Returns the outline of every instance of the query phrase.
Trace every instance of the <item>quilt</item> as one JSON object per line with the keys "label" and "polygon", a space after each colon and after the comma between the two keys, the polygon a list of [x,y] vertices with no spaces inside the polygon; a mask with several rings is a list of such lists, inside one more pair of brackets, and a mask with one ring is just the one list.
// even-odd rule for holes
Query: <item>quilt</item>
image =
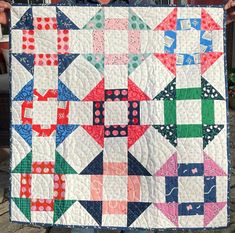
{"label": "quilt", "polygon": [[224,13],[222,7],[197,7],[95,6],[42,5],[44,6],[14,5],[11,12],[11,91],[12,129],[11,148],[12,152],[11,167],[11,221],[16,222],[47,225],[126,229],[202,229],[226,227],[228,222],[229,165],[227,115],[227,99],[225,70]]}

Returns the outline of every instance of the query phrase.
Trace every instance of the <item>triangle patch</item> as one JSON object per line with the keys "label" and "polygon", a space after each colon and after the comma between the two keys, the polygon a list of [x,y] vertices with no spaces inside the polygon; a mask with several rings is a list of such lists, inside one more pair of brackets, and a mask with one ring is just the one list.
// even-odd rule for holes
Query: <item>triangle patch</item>
{"label": "triangle patch", "polygon": [[174,78],[165,88],[165,89],[158,94],[154,99],[159,100],[172,100],[176,99],[176,78]]}
{"label": "triangle patch", "polygon": [[12,173],[20,173],[31,174],[32,168],[32,151],[30,151],[21,161],[12,171]]}
{"label": "triangle patch", "polygon": [[100,54],[87,54],[82,56],[91,64],[101,73],[105,72],[104,71],[104,55]]}
{"label": "triangle patch", "polygon": [[74,200],[54,200],[54,217],[53,221],[54,223],[69,209],[76,201]]}
{"label": "triangle patch", "polygon": [[145,176],[152,176],[142,164],[129,152],[128,153],[128,175]]}
{"label": "triangle patch", "polygon": [[138,15],[129,8],[129,15],[128,26],[129,30],[149,30],[151,29]]}
{"label": "triangle patch", "polygon": [[176,125],[153,125],[154,128],[157,129],[158,132],[171,143],[174,147],[177,146],[177,136]]}
{"label": "triangle patch", "polygon": [[156,26],[157,27],[153,30],[165,30],[163,31],[170,30],[174,31],[176,30],[177,18],[177,8],[174,8],[174,9],[160,24]]}
{"label": "triangle patch", "polygon": [[201,74],[205,73],[210,67],[211,66],[214,64],[223,53],[221,52],[210,52],[206,53],[202,53],[201,56]]}
{"label": "triangle patch", "polygon": [[33,79],[29,81],[18,93],[14,98],[13,100],[16,101],[32,101],[33,99]]}
{"label": "triangle patch", "polygon": [[172,74],[176,75],[176,54],[163,54],[155,53],[154,56],[159,59],[159,60]]}
{"label": "triangle patch", "polygon": [[79,125],[57,125],[56,134],[56,147],[58,147],[69,135],[79,127]]}
{"label": "triangle patch", "polygon": [[224,172],[224,170],[215,163],[217,162],[213,161],[204,151],[204,176],[227,176],[226,172]]}
{"label": "triangle patch", "polygon": [[102,175],[103,173],[103,151],[98,155],[90,162],[86,168],[82,170],[81,175]]}
{"label": "triangle patch", "polygon": [[150,126],[148,125],[128,125],[128,149],[143,135]]}
{"label": "triangle patch", "polygon": [[225,206],[227,204],[224,202],[218,202],[214,203],[204,203],[204,226],[207,226],[218,214]]}
{"label": "triangle patch", "polygon": [[21,53],[17,54],[12,54],[25,68],[32,76],[34,72],[34,55],[32,54]]}
{"label": "triangle patch", "polygon": [[15,25],[13,28],[14,29],[29,30],[33,30],[34,28],[33,21],[33,17],[32,8],[30,7],[23,15],[20,19]]}
{"label": "triangle patch", "polygon": [[220,93],[205,79],[202,76],[201,78],[202,94],[202,99],[206,99],[219,100],[224,100],[224,99]]}
{"label": "triangle patch", "polygon": [[32,125],[26,124],[22,125],[12,125],[12,126],[21,137],[27,142],[30,147],[32,146]]}
{"label": "triangle patch", "polygon": [[128,79],[128,101],[139,101],[150,100],[151,98],[146,95],[131,79]]}
{"label": "triangle patch", "polygon": [[99,10],[96,14],[96,15],[93,16],[86,25],[84,25],[83,29],[92,30],[96,30],[103,29],[104,27],[104,10],[103,8]]}
{"label": "triangle patch", "polygon": [[95,220],[100,226],[102,222],[102,202],[100,201],[79,201],[79,202],[87,211]]}
{"label": "triangle patch", "polygon": [[175,224],[175,226],[178,226],[178,203],[154,203],[155,207],[159,209],[171,222]]}
{"label": "triangle patch", "polygon": [[56,151],[55,158],[55,173],[58,174],[77,174],[77,172],[73,169],[71,165],[69,165],[67,161]]}
{"label": "triangle patch", "polygon": [[215,30],[222,30],[222,29],[214,20],[206,11],[205,9],[202,9],[201,13],[201,17],[202,21],[201,22],[201,30],[206,30],[210,31]]}
{"label": "triangle patch", "polygon": [[220,133],[220,132],[224,127],[224,125],[218,125],[216,124],[212,125],[208,125],[204,124],[202,128],[203,128],[203,149],[214,139],[216,135]]}
{"label": "triangle patch", "polygon": [[177,167],[178,169],[177,158],[177,153],[174,153],[163,165],[155,174],[157,176],[178,176],[178,172]]}
{"label": "triangle patch", "polygon": [[84,101],[104,101],[104,77],[88,94],[83,100]]}
{"label": "triangle patch", "polygon": [[28,198],[15,198],[13,197],[12,199],[15,203],[16,205],[19,209],[30,222],[31,216],[31,212],[30,207],[31,209],[30,199]]}
{"label": "triangle patch", "polygon": [[129,54],[128,69],[128,75],[130,75],[136,68],[140,66],[143,61],[148,57],[149,57],[150,53],[145,53],[147,54]]}
{"label": "triangle patch", "polygon": [[151,204],[152,203],[142,202],[128,202],[128,207],[127,222],[127,226],[129,226],[144,212]]}
{"label": "triangle patch", "polygon": [[70,29],[74,30],[79,29],[71,20],[68,16],[66,16],[57,6],[56,8],[57,24],[57,28],[60,30],[66,29]]}
{"label": "triangle patch", "polygon": [[84,125],[82,126],[91,137],[103,148],[104,146],[104,126],[102,125],[94,125],[88,126]]}
{"label": "triangle patch", "polygon": [[71,90],[59,79],[58,80],[58,101],[79,101],[79,98],[73,94]]}
{"label": "triangle patch", "polygon": [[58,75],[60,76],[69,66],[79,55],[80,54],[58,54]]}

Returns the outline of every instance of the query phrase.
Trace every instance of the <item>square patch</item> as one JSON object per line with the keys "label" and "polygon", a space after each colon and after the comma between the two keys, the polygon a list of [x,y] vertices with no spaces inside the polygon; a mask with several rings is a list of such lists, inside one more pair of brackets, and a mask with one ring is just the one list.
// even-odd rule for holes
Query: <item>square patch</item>
{"label": "square patch", "polygon": [[124,101],[108,101],[110,102],[105,102],[105,125],[127,125],[128,123],[128,102]]}

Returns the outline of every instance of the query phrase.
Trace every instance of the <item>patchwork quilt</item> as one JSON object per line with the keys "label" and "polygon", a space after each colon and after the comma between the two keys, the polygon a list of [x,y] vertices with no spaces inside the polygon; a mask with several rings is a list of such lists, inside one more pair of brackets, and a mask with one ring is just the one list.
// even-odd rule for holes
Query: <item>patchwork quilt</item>
{"label": "patchwork quilt", "polygon": [[229,162],[227,142],[227,124],[224,40],[224,13],[222,7],[162,7],[64,6],[60,5],[38,6],[20,6],[14,5],[11,14],[11,101],[12,99],[11,220],[17,222],[51,225],[93,227],[104,228],[177,229],[226,227],[228,220],[228,185]]}

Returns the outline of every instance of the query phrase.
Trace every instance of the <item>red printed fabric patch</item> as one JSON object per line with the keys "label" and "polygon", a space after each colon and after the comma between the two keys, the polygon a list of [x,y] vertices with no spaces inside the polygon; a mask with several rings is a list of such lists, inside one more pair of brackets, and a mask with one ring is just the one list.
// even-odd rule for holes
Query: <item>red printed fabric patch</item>
{"label": "red printed fabric patch", "polygon": [[224,51],[224,40],[223,9],[219,7],[170,7],[88,6],[71,6],[57,5],[21,6],[13,5],[11,17],[11,56],[12,148],[11,175],[11,221],[52,226],[75,226],[120,229],[207,229],[227,226],[228,213],[227,208],[229,164],[227,153],[227,126]]}

